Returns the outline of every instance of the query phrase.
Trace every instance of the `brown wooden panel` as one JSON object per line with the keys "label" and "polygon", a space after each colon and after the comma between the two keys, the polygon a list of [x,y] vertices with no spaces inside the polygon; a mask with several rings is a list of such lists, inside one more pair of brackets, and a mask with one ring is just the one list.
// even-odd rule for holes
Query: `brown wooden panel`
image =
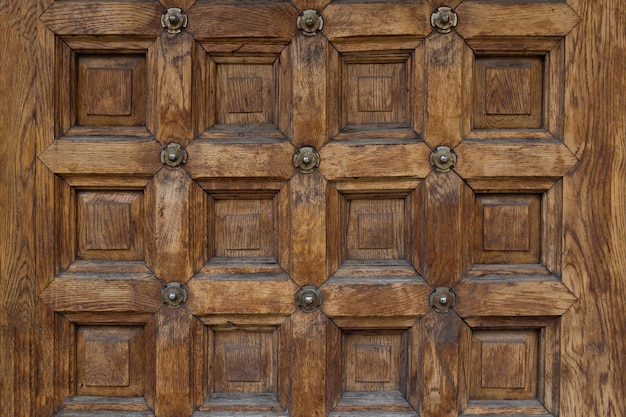
{"label": "brown wooden panel", "polygon": [[518,36],[530,37],[551,36],[564,37],[580,20],[579,16],[567,5],[563,3],[543,3],[532,1],[521,3],[504,3],[466,2],[458,6],[455,11],[460,18],[456,29],[463,38],[471,38],[493,36],[511,37]]}
{"label": "brown wooden panel", "polygon": [[193,96],[190,92],[193,84],[192,78],[193,76],[192,57],[195,50],[193,37],[184,32],[175,36],[167,36],[165,31],[158,39],[155,48],[154,58],[156,62],[154,85],[151,86],[156,102],[154,106],[154,112],[156,128],[155,135],[157,140],[164,145],[173,142],[185,145],[194,137],[194,125],[192,121],[193,113]]}
{"label": "brown wooden panel", "polygon": [[164,8],[157,2],[117,2],[82,0],[69,3],[63,2],[54,2],[44,13],[40,18],[44,23],[58,35],[118,35],[127,36],[134,35],[155,37],[163,30],[160,21]]}
{"label": "brown wooden panel", "polygon": [[472,335],[472,340],[470,360],[470,399],[489,400],[535,399],[538,395],[538,379],[541,374],[539,367],[539,335],[537,330],[473,330]]}
{"label": "brown wooden panel", "polygon": [[503,276],[495,274],[473,279],[466,278],[453,289],[457,296],[457,305],[454,310],[463,317],[484,316],[559,316],[565,313],[578,299],[559,281],[552,276],[514,275]]}
{"label": "brown wooden panel", "polygon": [[418,417],[417,413],[407,402],[401,392],[397,390],[392,391],[370,392],[345,392],[337,405],[328,416],[331,417],[354,417],[373,416],[396,417]]}
{"label": "brown wooden panel", "polygon": [[143,328],[134,326],[77,326],[77,360],[76,394],[84,396],[110,396],[133,397],[143,396],[144,388],[144,375],[145,369]]}
{"label": "brown wooden panel", "polygon": [[[342,143],[332,142],[325,146],[320,152],[321,157],[320,170],[328,180],[334,180],[352,178],[402,177],[419,178],[425,178],[430,171],[429,157],[430,149],[422,143],[406,144],[401,143],[348,145]],[[402,164],[396,164],[395,161],[402,161]]]}
{"label": "brown wooden panel", "polygon": [[76,95],[77,124],[88,126],[143,126],[146,122],[146,97],[147,79],[145,55],[133,54],[121,54],[117,55],[101,54],[97,55],[79,54],[77,58],[78,63]]}
{"label": "brown wooden panel", "polygon": [[565,175],[578,161],[568,148],[559,143],[553,141],[525,143],[518,141],[506,143],[484,143],[466,140],[454,149],[459,160],[454,170],[465,179],[471,179],[495,177],[536,178],[559,178]]}
{"label": "brown wooden panel", "polygon": [[143,192],[133,192],[79,191],[77,197],[77,255],[78,259],[103,260],[143,260],[144,246],[144,223]]}
{"label": "brown wooden panel", "polygon": [[401,375],[407,370],[401,366],[405,363],[402,356],[409,353],[403,343],[402,333],[388,334],[372,334],[356,332],[344,334],[343,341],[344,391],[392,391],[401,389],[401,382],[405,382],[405,377]]}
{"label": "brown wooden panel", "polygon": [[410,36],[416,38],[425,37],[431,30],[429,19],[431,11],[428,2],[421,1],[409,3],[375,1],[367,2],[332,3],[323,10],[324,25],[323,32],[331,41],[343,38],[373,36]]}
{"label": "brown wooden panel", "polygon": [[294,170],[293,160],[294,148],[290,143],[243,143],[225,144],[201,140],[194,140],[187,148],[189,156],[186,169],[194,179],[223,177],[236,178],[250,177],[255,178],[290,178]]}
{"label": "brown wooden panel", "polygon": [[469,73],[468,65],[472,52],[458,35],[454,32],[447,34],[435,34],[427,38],[424,44],[424,52],[427,68],[427,101],[424,137],[426,142],[432,147],[443,145],[453,147],[458,144],[467,132],[469,121],[468,106],[470,102],[464,95],[464,77],[468,77]]}
{"label": "brown wooden panel", "polygon": [[43,161],[50,170],[59,175],[80,175],[84,176],[98,174],[104,175],[111,174],[121,174],[147,177],[152,175],[163,165],[160,161],[160,145],[152,140],[120,140],[116,141],[96,140],[64,139],[53,142],[39,158]]}
{"label": "brown wooden panel", "polygon": [[373,278],[369,279],[365,278],[333,278],[324,284],[321,288],[324,298],[322,309],[331,318],[345,317],[388,317],[401,322],[403,317],[421,317],[430,310],[429,295],[432,290],[423,280],[409,279],[396,279],[385,277],[379,279]]}
{"label": "brown wooden panel", "polygon": [[542,256],[542,232],[541,228],[544,223],[541,207],[541,194],[477,194],[475,199],[474,220],[474,263],[483,264],[539,264]]}
{"label": "brown wooden panel", "polygon": [[205,40],[210,39],[224,41],[245,37],[250,39],[251,43],[267,40],[285,45],[292,39],[296,32],[296,21],[298,13],[294,6],[289,3],[280,1],[276,2],[268,2],[261,4],[216,4],[208,0],[200,0],[188,11],[189,23],[187,30],[198,40]]}
{"label": "brown wooden panel", "polygon": [[[187,284],[189,294],[187,305],[190,311],[196,315],[221,314],[277,314],[286,315],[292,313],[295,308],[295,296],[297,289],[296,285],[288,279],[286,275],[266,274],[246,274],[211,276],[202,274],[198,275]],[[236,304],[233,300],[237,300]]]}
{"label": "brown wooden panel", "polygon": [[544,82],[543,76],[544,70],[543,57],[515,57],[509,56],[503,57],[477,56],[475,62],[474,87],[474,128],[483,129],[522,128],[542,128],[545,124],[543,116]]}

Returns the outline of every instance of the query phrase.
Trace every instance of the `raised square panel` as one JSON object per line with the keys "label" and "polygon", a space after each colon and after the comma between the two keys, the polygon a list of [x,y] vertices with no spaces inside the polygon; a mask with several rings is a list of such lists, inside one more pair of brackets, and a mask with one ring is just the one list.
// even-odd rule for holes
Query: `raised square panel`
{"label": "raised square panel", "polygon": [[401,386],[401,377],[402,369],[401,365],[403,361],[402,334],[371,334],[356,332],[345,334],[343,344],[344,361],[345,367],[344,371],[345,391],[380,391],[399,390]]}
{"label": "raised square panel", "polygon": [[252,393],[275,392],[275,367],[276,356],[273,331],[231,330],[215,331],[214,338],[214,391],[220,393]]}
{"label": "raised square panel", "polygon": [[352,199],[347,201],[347,235],[345,240],[347,248],[347,259],[404,259],[405,255],[405,199]]}
{"label": "raised square panel", "polygon": [[77,124],[83,126],[145,126],[146,112],[146,70],[145,55],[135,54],[110,54],[86,55],[80,54],[76,57],[78,62],[77,85]]}
{"label": "raised square panel", "polygon": [[78,191],[77,196],[77,224],[78,246],[77,255],[79,259],[120,261],[143,260],[143,222],[145,217],[143,213],[143,193],[135,191]]}
{"label": "raised square panel", "polygon": [[543,115],[543,97],[544,93],[543,70],[543,57],[499,56],[477,56],[475,62],[474,97],[474,129],[501,129],[542,128],[544,124]]}
{"label": "raised square panel", "polygon": [[227,258],[248,257],[268,257],[277,258],[277,232],[275,200],[271,198],[265,198],[255,199],[214,199],[214,229],[215,233],[214,246],[214,256]]}
{"label": "raised square panel", "polygon": [[482,264],[538,264],[541,260],[541,194],[477,194],[475,201],[475,219],[474,223],[475,231],[474,243],[475,249],[475,263]]}
{"label": "raised square panel", "polygon": [[222,125],[275,125],[275,117],[277,110],[277,103],[276,66],[272,63],[259,64],[237,63],[217,63],[217,77],[216,113],[215,122]]}
{"label": "raised square panel", "polygon": [[539,352],[539,341],[538,330],[533,329],[525,330],[476,330],[472,331],[471,355],[470,400],[501,400],[534,399],[538,398]]}
{"label": "raised square panel", "polygon": [[344,75],[342,95],[342,129],[354,129],[364,125],[388,125],[408,127],[412,124],[409,111],[411,99],[409,94],[408,61],[408,56],[380,57],[357,56],[344,56]]}
{"label": "raised square panel", "polygon": [[136,326],[77,326],[76,371],[76,395],[134,397],[143,395],[144,389],[144,341],[143,328]]}

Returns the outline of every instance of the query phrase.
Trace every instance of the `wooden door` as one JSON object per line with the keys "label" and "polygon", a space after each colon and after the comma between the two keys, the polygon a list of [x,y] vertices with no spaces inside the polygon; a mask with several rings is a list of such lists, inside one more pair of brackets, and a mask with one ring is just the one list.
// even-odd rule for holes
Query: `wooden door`
{"label": "wooden door", "polygon": [[616,76],[606,80],[603,68],[625,68],[608,39],[616,36],[624,47],[623,6],[616,1],[369,1],[266,1],[0,0],[4,40],[0,44],[16,65],[1,67],[12,87],[0,123],[20,157],[6,166],[5,225],[2,320],[2,415],[59,417],[358,416],[619,416],[624,414],[624,337],[625,291],[621,274],[623,237],[611,227],[624,225],[623,150],[607,150],[624,138],[619,102],[608,93],[625,86]]}

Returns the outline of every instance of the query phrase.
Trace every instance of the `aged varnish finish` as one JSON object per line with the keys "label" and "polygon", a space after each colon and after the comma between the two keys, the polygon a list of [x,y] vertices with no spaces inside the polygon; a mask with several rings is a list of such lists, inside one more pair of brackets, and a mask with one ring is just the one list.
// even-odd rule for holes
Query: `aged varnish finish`
{"label": "aged varnish finish", "polygon": [[5,157],[0,170],[0,415],[8,417],[222,417],[226,416],[359,417],[432,417],[489,416],[620,417],[626,415],[626,181],[626,101],[626,4],[619,0],[336,0],[0,0],[1,137]]}

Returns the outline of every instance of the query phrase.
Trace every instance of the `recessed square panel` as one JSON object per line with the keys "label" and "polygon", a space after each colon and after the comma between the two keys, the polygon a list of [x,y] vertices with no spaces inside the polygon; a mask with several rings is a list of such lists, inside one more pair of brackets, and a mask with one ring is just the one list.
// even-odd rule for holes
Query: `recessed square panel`
{"label": "recessed square panel", "polygon": [[475,235],[474,239],[475,251],[475,263],[482,264],[535,264],[540,263],[541,249],[541,194],[477,194],[475,201]]}
{"label": "recessed square panel", "polygon": [[145,55],[135,54],[111,54],[85,55],[79,54],[77,58],[78,62],[77,87],[77,124],[84,126],[145,126],[146,112],[146,70]]}
{"label": "recessed square panel", "polygon": [[344,56],[344,75],[342,95],[342,128],[354,129],[366,125],[392,125],[396,127],[402,126],[407,127],[411,125],[409,106],[411,99],[409,93],[409,81],[407,71],[408,56],[400,57],[361,57],[357,56]]}
{"label": "recessed square panel", "polygon": [[77,210],[78,258],[88,260],[108,260],[115,261],[142,260],[144,240],[143,233],[144,227],[143,222],[145,218],[143,214],[143,193],[136,191],[78,191],[77,196]]}
{"label": "recessed square panel", "polygon": [[345,240],[347,248],[347,259],[404,259],[405,255],[405,199],[351,199],[347,201],[347,235]]}
{"label": "recessed square panel", "polygon": [[214,380],[215,392],[224,393],[258,393],[275,391],[275,365],[276,355],[274,343],[274,335],[273,331],[227,330],[219,330],[214,333]]}
{"label": "recessed square panel", "polygon": [[220,199],[214,200],[214,229],[215,233],[214,246],[214,256],[230,258],[245,257],[277,257],[277,232],[275,200],[270,198],[251,199]]}
{"label": "recessed square panel", "polygon": [[275,70],[277,67],[272,63],[217,63],[217,74],[216,116],[215,120],[217,124],[228,125],[262,125],[275,124],[275,116],[277,109],[277,91]]}
{"label": "recessed square panel", "polygon": [[401,364],[403,360],[402,355],[406,354],[402,349],[402,334],[398,333],[382,334],[371,334],[360,332],[344,334],[343,347],[345,367],[344,371],[345,391],[380,391],[399,390],[401,386]]}
{"label": "recessed square panel", "polygon": [[474,129],[503,129],[540,128],[544,126],[543,113],[543,97],[544,93],[543,72],[543,57],[513,56],[477,56],[475,61],[474,98]]}
{"label": "recessed square panel", "polygon": [[524,330],[502,330],[490,329],[488,330],[474,330],[472,334],[471,355],[470,400],[501,400],[534,399],[538,397],[539,353],[539,331],[534,329]]}
{"label": "recessed square panel", "polygon": [[144,387],[144,363],[143,328],[135,326],[77,326],[77,356],[76,360],[77,378],[76,395],[109,396],[118,396],[133,397],[143,395]]}

